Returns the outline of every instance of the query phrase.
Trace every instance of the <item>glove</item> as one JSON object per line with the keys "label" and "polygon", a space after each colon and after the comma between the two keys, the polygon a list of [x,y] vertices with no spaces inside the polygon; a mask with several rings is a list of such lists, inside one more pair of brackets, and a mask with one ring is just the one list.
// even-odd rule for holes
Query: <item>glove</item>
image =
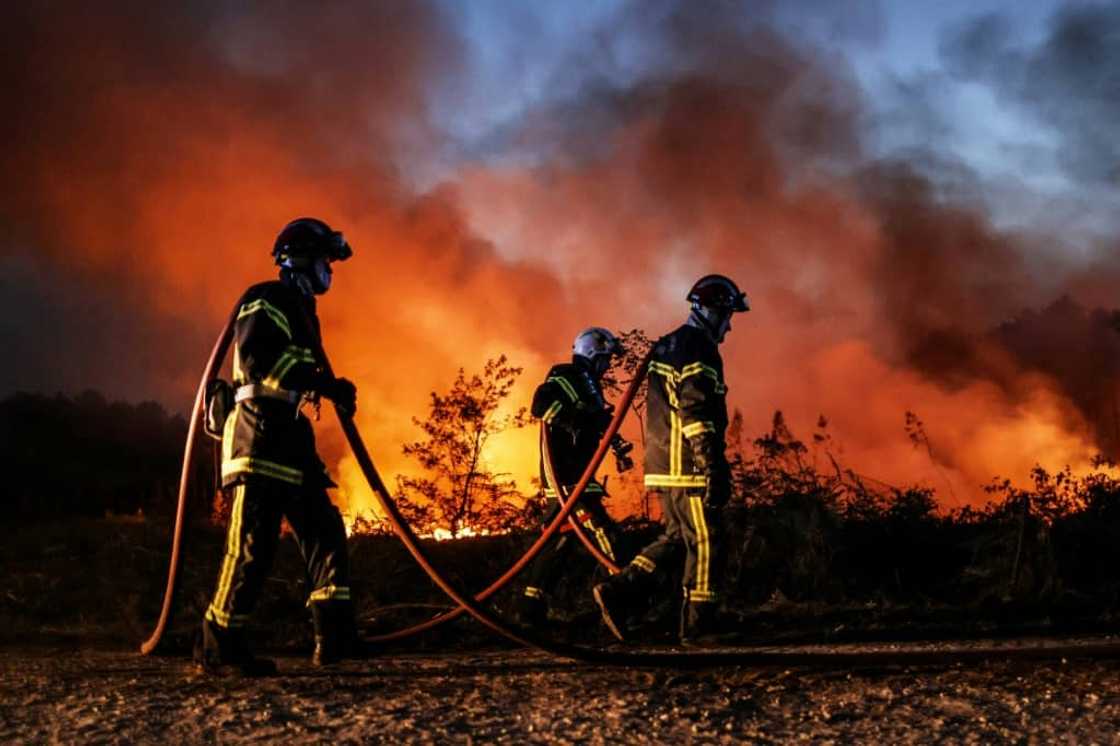
{"label": "glove", "polygon": [[615,458],[616,468],[619,473],[626,472],[634,467],[633,459],[629,455],[633,449],[634,445],[617,434],[611,439],[610,446]]}
{"label": "glove", "polygon": [[718,509],[724,507],[729,500],[731,492],[731,483],[729,471],[725,461],[720,465],[714,465],[708,472],[707,484],[703,498],[703,507]]}
{"label": "glove", "polygon": [[320,394],[324,397],[332,401],[338,411],[346,416],[353,416],[356,412],[356,386],[346,378],[334,378],[321,387]]}

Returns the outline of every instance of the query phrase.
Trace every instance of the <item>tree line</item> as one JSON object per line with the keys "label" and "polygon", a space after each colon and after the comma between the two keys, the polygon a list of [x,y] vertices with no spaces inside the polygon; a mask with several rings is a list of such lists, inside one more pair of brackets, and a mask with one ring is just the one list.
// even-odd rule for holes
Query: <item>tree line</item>
{"label": "tree line", "polygon": [[[22,518],[148,514],[174,511],[187,424],[182,416],[169,413],[159,404],[151,401],[134,404],[110,400],[96,391],[86,391],[75,396],[17,393],[0,400],[0,440],[10,469],[0,486],[0,495],[11,516]],[[191,506],[198,515],[206,515],[214,487],[214,465],[211,449],[202,448],[196,461]]]}

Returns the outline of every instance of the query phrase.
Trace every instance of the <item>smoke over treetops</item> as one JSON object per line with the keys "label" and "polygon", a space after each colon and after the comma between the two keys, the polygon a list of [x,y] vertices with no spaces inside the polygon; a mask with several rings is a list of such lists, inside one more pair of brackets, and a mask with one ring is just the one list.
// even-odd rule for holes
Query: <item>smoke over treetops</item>
{"label": "smoke over treetops", "polygon": [[[746,18],[736,3],[625,5],[549,84],[559,95],[540,99],[487,141],[485,157],[446,159],[449,136],[432,112],[468,83],[470,51],[445,8],[429,3],[195,5],[188,11],[117,2],[111,11],[47,2],[14,10],[4,73],[17,101],[4,118],[6,180],[0,204],[7,238],[0,251],[5,346],[20,353],[0,383],[5,388],[99,388],[130,399],[154,397],[185,407],[211,340],[243,286],[271,275],[268,251],[277,229],[296,215],[318,215],[345,232],[356,251],[319,305],[334,366],[360,386],[360,422],[385,472],[406,468],[399,453],[431,391],[503,352],[526,369],[516,403],[524,403],[549,364],[566,357],[575,331],[592,324],[663,334],[683,319],[690,281],[712,270],[730,274],[746,288],[755,310],[738,318],[724,350],[731,401],[745,413],[747,434],[762,431],[775,408],[805,430],[824,412],[849,464],[892,483],[926,481],[970,501],[995,473],[1022,478],[1033,464],[1085,466],[1096,451],[1117,454],[1117,323],[1107,308],[1120,271],[1116,242],[1069,254],[1036,248],[1053,237],[995,225],[980,176],[922,153],[884,157],[870,145],[874,109],[841,56],[793,38],[765,17]],[[523,432],[490,456],[526,487],[535,465],[535,436]],[[904,436],[906,411],[922,417],[938,465]],[[411,170],[425,159],[449,161],[438,186],[418,188]],[[959,74],[986,75],[978,56],[1005,47],[972,39]],[[1057,17],[1042,50],[1053,49],[1080,18],[1071,10]],[[642,64],[618,74],[618,49],[640,40]],[[1101,179],[1072,144],[1071,178]],[[337,462],[343,450],[334,428],[320,428],[324,450]],[[1035,70],[1067,64],[1067,56],[1039,52],[1029,58]],[[1065,131],[1099,151],[1099,126]],[[343,457],[343,487],[359,504],[363,501]],[[1115,20],[1078,33],[1115,33]]]}

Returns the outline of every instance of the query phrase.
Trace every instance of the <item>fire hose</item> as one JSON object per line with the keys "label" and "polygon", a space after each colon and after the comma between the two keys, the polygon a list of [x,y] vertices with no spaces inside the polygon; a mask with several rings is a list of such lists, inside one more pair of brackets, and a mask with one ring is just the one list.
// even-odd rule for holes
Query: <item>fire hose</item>
{"label": "fire hose", "polygon": [[[610,424],[596,452],[570,495],[562,498],[561,509],[526,552],[497,579],[474,597],[475,602],[482,602],[500,590],[521,572],[539,553],[559,530],[566,520],[597,559],[612,572],[617,572],[621,569],[594,546],[572,515],[580,496],[605,456],[611,440],[620,427],[625,414],[637,393],[644,376],[639,373],[624,392]],[[380,643],[396,641],[430,629],[458,618],[469,611],[461,605],[456,608],[413,626],[368,638],[370,642]],[[562,495],[553,475],[551,454],[543,428],[548,426],[542,425],[542,445],[546,471],[549,480],[558,495]],[[377,488],[370,484],[382,504],[389,495],[382,496]],[[643,361],[639,370],[645,370],[648,360]],[[355,444],[351,440],[352,451]]]}
{"label": "fire hose", "polygon": [[[433,565],[413,531],[404,519],[374,465],[351,415],[335,409],[339,422],[359,466],[395,533],[416,561],[438,587],[459,607],[413,628],[384,635],[377,639],[397,639],[446,621],[465,612],[496,633],[520,645],[534,647],[550,654],[594,664],[691,668],[725,665],[776,665],[793,666],[826,663],[837,665],[863,665],[901,662],[911,664],[982,660],[1011,653],[1023,658],[1052,658],[1057,656],[1086,655],[1099,658],[1120,656],[1120,645],[1088,645],[1060,648],[1027,648],[1015,650],[977,649],[949,652],[937,650],[829,653],[730,649],[695,652],[630,652],[583,647],[541,638],[526,630],[515,630],[458,589]],[[197,392],[188,428],[166,588],[159,618],[151,635],[140,647],[141,654],[150,654],[158,645],[172,613],[179,577],[186,503],[195,438],[202,413],[205,390],[228,350],[232,337],[232,316],[216,340]],[[568,519],[584,489],[601,463],[641,382],[639,373],[624,394],[594,456],[551,523],[521,559],[477,597],[482,600],[498,590],[524,567],[559,529],[562,522]],[[330,364],[320,348],[320,359],[327,373],[331,374]]]}
{"label": "fire hose", "polygon": [[172,612],[178,586],[179,568],[181,563],[182,539],[185,526],[185,512],[198,425],[202,418],[206,389],[224,360],[233,336],[233,327],[235,318],[232,314],[219,335],[212,350],[197,391],[189,421],[180,479],[167,582],[159,617],[152,633],[141,645],[140,650],[143,655],[148,655],[156,648],[165,630]]}
{"label": "fire hose", "polygon": [[[541,451],[545,474],[550,487],[563,505],[571,498],[564,490],[563,486],[555,476],[554,463],[548,438],[548,425],[542,422],[541,429]],[[607,556],[587,535],[583,528],[573,516],[569,515],[568,521],[571,528],[579,540],[597,561],[612,574],[620,573],[624,569],[615,563],[614,558]],[[644,378],[644,372],[648,363],[648,359],[642,361],[639,371],[631,385],[635,391]],[[623,400],[628,408],[632,402],[632,396],[628,401],[625,395]]]}
{"label": "fire hose", "polygon": [[[825,662],[842,665],[865,665],[900,662],[910,664],[986,660],[996,655],[1007,656],[1009,651],[981,648],[948,652],[936,650],[908,651],[902,654],[896,651],[828,653],[812,652],[782,652],[736,649],[678,652],[630,652],[584,647],[542,638],[526,630],[515,630],[460,591],[433,565],[412,529],[404,519],[378,473],[351,416],[336,409],[340,424],[362,471],[395,532],[418,564],[449,597],[480,623],[513,642],[558,656],[593,664],[657,667],[694,668],[734,665],[805,665]],[[620,404],[595,454],[569,496],[560,515],[568,514],[604,457],[640,382],[637,375]],[[1028,648],[1014,650],[1017,658],[1050,658],[1058,656],[1083,655],[1094,657],[1120,657],[1120,645],[1084,645],[1056,649]],[[329,363],[324,354],[320,359],[329,375]],[[559,525],[555,522],[549,527],[554,529]]]}
{"label": "fire hose", "polygon": [[[153,632],[141,645],[140,652],[147,656],[158,646],[172,613],[177,593],[182,560],[186,505],[198,425],[203,415],[205,391],[222,363],[232,340],[234,316],[231,315],[215,343],[198,388],[189,422],[182,469],[167,580],[160,614]],[[476,602],[482,602],[500,590],[527,566],[559,530],[565,520],[570,520],[577,534],[597,558],[615,572],[619,569],[594,546],[571,516],[580,496],[605,456],[611,439],[617,432],[643,378],[639,374],[625,392],[596,453],[581,479],[566,498],[561,509],[529,549],[500,577],[474,598]],[[431,576],[434,570],[420,548],[417,539],[400,514],[372,462],[352,418],[337,412],[343,430],[366,479],[394,528],[408,549]],[[414,626],[369,638],[369,642],[388,642],[402,639],[430,629],[469,613],[487,626],[523,644],[534,644],[520,638],[512,631],[481,618],[471,608],[452,595],[458,607]],[[329,376],[330,367],[322,348],[317,351]],[[433,580],[447,593],[450,587],[433,576]],[[545,457],[551,471],[551,454],[546,450]],[[645,370],[645,360],[638,370]]]}

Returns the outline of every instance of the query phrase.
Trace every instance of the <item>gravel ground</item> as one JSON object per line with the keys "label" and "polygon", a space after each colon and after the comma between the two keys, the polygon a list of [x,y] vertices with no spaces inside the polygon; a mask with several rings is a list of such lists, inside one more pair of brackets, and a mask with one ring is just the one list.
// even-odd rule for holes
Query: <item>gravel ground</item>
{"label": "gravel ground", "polygon": [[[366,663],[347,663],[325,672],[310,668],[302,657],[280,656],[280,676],[261,680],[212,679],[198,674],[184,658],[142,658],[130,652],[63,649],[26,651],[0,647],[0,742],[378,742],[731,742],[1022,743],[1120,743],[1120,660],[1070,654],[1045,661],[996,656],[983,663],[897,664],[851,667],[827,663],[794,669],[730,667],[693,671],[590,667],[521,651],[454,652],[443,655],[391,655]],[[819,652],[969,648],[985,643],[799,648]],[[1103,642],[1098,640],[999,643],[1007,648]]]}

